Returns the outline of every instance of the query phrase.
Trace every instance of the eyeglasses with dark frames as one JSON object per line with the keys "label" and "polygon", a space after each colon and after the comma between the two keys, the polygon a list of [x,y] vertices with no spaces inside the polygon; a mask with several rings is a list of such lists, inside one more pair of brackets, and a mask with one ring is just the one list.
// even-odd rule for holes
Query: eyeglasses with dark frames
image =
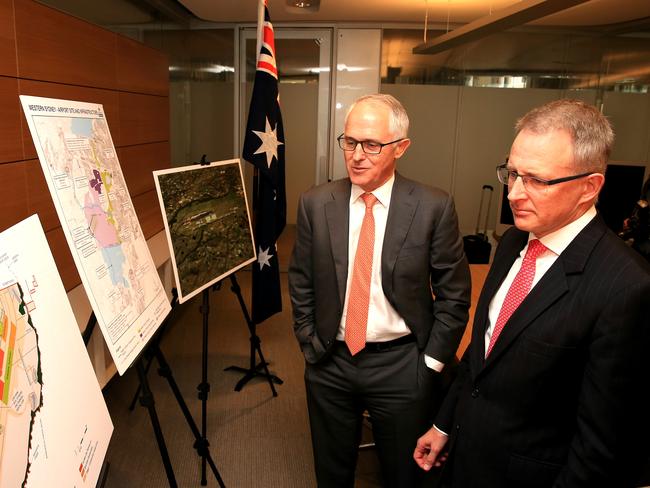
{"label": "eyeglasses with dark frames", "polygon": [[594,174],[593,172],[582,173],[580,174],[547,180],[528,175],[522,175],[513,170],[507,168],[507,159],[505,163],[497,166],[496,169],[498,179],[503,185],[513,186],[517,178],[521,178],[524,188],[528,191],[535,191],[540,192],[545,190],[550,186],[582,178]]}
{"label": "eyeglasses with dark frames", "polygon": [[374,155],[380,154],[383,147],[389,145],[399,142],[406,138],[402,138],[386,143],[381,143],[374,141],[358,141],[352,138],[346,137],[342,133],[337,139],[339,146],[342,150],[350,152],[356,150],[357,145],[361,145],[363,152],[367,154]]}

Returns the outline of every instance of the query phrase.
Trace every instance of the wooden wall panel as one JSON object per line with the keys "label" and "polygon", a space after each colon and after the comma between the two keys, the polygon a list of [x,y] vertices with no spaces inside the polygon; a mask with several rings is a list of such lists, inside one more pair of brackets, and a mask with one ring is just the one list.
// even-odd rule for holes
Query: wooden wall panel
{"label": "wooden wall panel", "polygon": [[28,209],[30,215],[35,213],[39,215],[43,228],[47,232],[61,225],[48,187],[43,173],[41,165],[37,158],[23,163],[26,174],[27,198]]}
{"label": "wooden wall panel", "polygon": [[145,238],[148,239],[157,233],[164,229],[164,225],[156,190],[153,190],[137,196],[132,197],[134,207],[136,211]]}
{"label": "wooden wall panel", "polygon": [[169,140],[169,99],[165,97],[119,92],[120,141],[122,146],[165,141]]}
{"label": "wooden wall panel", "polygon": [[17,71],[15,51],[15,36],[14,23],[13,4],[12,0],[0,0],[0,75],[17,76]]}
{"label": "wooden wall panel", "polygon": [[0,183],[0,232],[36,212],[39,216],[66,289],[70,290],[81,283],[50,195],[19,101],[19,94],[81,101],[103,105],[109,126],[145,237],[150,238],[164,228],[151,171],[170,166],[170,150],[168,62],[166,56],[134,41],[75,18],[31,0],[0,0]]}
{"label": "wooden wall panel", "polygon": [[56,265],[63,282],[65,289],[69,290],[81,284],[81,280],[77,271],[73,258],[61,227],[58,227],[45,233],[50,248],[55,259]]}
{"label": "wooden wall panel", "polygon": [[154,179],[152,174],[153,170],[170,168],[170,148],[168,142],[162,142],[143,145],[129,146],[118,149],[118,157],[125,177],[129,192],[132,197],[155,189]]}
{"label": "wooden wall panel", "polygon": [[166,55],[149,47],[125,37],[117,36],[117,77],[118,89],[131,92],[148,93],[164,96],[168,96],[169,90],[169,63]]}
{"label": "wooden wall panel", "polygon": [[116,66],[116,35],[106,30],[30,0],[14,0],[15,14],[16,43],[18,56],[18,75],[22,78],[27,78],[87,86],[116,89],[117,85]]}
{"label": "wooden wall panel", "polygon": [[[119,111],[118,93],[114,91],[101,89],[82,87],[78,86],[28,80],[19,80],[19,94],[26,95],[63,99],[102,104],[104,109],[113,141],[117,147],[120,142]],[[36,158],[37,154],[27,124],[23,122],[23,128],[22,137],[24,142],[25,154],[26,159]],[[21,109],[21,116],[24,122],[24,116]]]}
{"label": "wooden wall panel", "polygon": [[4,164],[0,164],[0,197],[0,232],[14,225],[29,216],[26,187],[26,182],[25,165],[22,163],[8,163]]}
{"label": "wooden wall panel", "polygon": [[14,78],[4,77],[0,76],[0,163],[10,161],[16,161],[24,159],[23,146],[21,139],[21,121],[22,113],[19,105],[18,92],[18,81]]}

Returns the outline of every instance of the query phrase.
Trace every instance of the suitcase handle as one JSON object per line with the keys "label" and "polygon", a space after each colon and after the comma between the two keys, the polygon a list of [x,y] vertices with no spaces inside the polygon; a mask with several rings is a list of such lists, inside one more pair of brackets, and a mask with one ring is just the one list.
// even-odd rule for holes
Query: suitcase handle
{"label": "suitcase handle", "polygon": [[489,194],[487,210],[485,217],[484,231],[483,234],[487,239],[487,227],[488,223],[492,197],[494,188],[490,185],[483,185],[482,189],[479,210],[477,218],[476,230],[475,232],[478,236],[481,215],[484,201],[485,190],[489,190]]}

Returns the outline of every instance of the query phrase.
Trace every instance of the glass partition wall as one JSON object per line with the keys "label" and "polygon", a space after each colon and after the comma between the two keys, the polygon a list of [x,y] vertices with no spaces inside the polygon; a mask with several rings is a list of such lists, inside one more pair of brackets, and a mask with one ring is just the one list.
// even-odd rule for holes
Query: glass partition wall
{"label": "glass partition wall", "polygon": [[[545,29],[531,29],[507,30],[438,54],[424,55],[411,53],[414,46],[423,43],[423,31],[407,29],[384,29],[382,45],[382,82],[388,84],[418,84],[455,85],[479,87],[569,89],[597,89],[635,93],[646,93],[650,84],[650,32],[629,32],[619,35],[591,30],[582,32],[567,32]],[[444,30],[428,32],[428,39],[444,34]]]}
{"label": "glass partition wall", "polygon": [[[617,139],[611,159],[615,165],[644,166],[647,179],[650,150],[650,33],[616,26],[607,28],[566,31],[532,28],[507,31],[436,54],[424,55],[412,53],[412,48],[423,42],[423,30],[399,29],[384,29],[382,44],[382,91],[395,95],[405,104],[410,116],[412,145],[399,164],[399,170],[407,176],[445,189],[455,196],[461,229],[466,234],[476,231],[480,190],[485,183],[496,188],[487,228],[502,231],[500,215],[502,192],[493,168],[504,160],[512,142],[514,122],[530,109],[548,101],[564,97],[577,98],[597,106],[611,119]],[[640,184],[637,180],[623,184],[626,194],[622,196],[632,206],[639,196]],[[429,39],[444,32],[428,32]]]}
{"label": "glass partition wall", "polygon": [[233,119],[235,107],[233,91],[235,74],[234,51],[234,28],[221,29],[181,30],[147,30],[143,32],[143,42],[167,54],[169,59],[171,156],[172,165],[179,166],[198,161],[205,155],[208,161],[220,160],[233,158],[233,144],[234,132]]}

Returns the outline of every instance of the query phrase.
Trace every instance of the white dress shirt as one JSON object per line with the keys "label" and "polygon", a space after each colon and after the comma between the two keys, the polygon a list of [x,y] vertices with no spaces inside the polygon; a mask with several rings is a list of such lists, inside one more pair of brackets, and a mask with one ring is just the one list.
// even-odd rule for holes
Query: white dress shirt
{"label": "white dress shirt", "polygon": [[[386,225],[392,190],[395,178],[394,174],[388,181],[378,188],[371,192],[378,200],[373,207],[373,215],[375,223],[375,236],[370,288],[370,296],[366,337],[366,342],[383,342],[395,339],[410,333],[410,329],[388,301],[383,292],[381,280],[381,258]],[[349,295],[355,256],[361,227],[365,213],[365,203],[361,197],[365,192],[361,187],[352,184],[349,208],[348,272],[344,307],[341,322],[337,336],[337,340],[344,340]]]}
{"label": "white dress shirt", "polygon": [[[558,257],[575,238],[598,213],[593,205],[589,210],[576,220],[557,230],[539,239],[542,244],[549,250],[537,258],[535,274],[531,286],[531,290],[551,267]],[[493,331],[507,292],[521,267],[524,256],[528,248],[527,243],[513,264],[509,272],[489,304],[488,316],[489,322],[485,335],[485,354],[487,352]],[[535,235],[531,233],[528,240],[537,239]]]}

